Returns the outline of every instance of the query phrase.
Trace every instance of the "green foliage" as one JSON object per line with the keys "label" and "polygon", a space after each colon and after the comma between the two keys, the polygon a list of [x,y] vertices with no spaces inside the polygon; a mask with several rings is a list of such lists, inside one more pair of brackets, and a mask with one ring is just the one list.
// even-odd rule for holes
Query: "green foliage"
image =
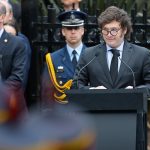
{"label": "green foliage", "polygon": [[22,1],[20,0],[11,0],[11,2],[16,3],[20,3]]}

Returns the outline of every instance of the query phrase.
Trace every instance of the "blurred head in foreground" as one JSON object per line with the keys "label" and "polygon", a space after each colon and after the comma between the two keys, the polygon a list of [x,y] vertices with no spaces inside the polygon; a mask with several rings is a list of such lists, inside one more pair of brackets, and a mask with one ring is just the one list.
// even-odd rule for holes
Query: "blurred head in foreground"
{"label": "blurred head in foreground", "polygon": [[75,113],[73,109],[65,111],[64,108],[56,108],[51,112],[45,112],[38,114],[40,113],[32,113],[30,117],[23,122],[17,124],[12,126],[6,126],[0,127],[0,149],[10,150],[92,150],[94,149],[95,141],[95,136],[93,131],[90,125],[90,120],[77,113]]}

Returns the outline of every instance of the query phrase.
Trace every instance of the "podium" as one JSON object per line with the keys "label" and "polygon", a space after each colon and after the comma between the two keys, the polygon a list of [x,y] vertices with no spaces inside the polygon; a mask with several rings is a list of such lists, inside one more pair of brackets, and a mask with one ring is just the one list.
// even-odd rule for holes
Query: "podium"
{"label": "podium", "polygon": [[101,89],[89,90],[81,89],[79,90],[76,89],[72,90],[66,91],[68,102],[67,107],[74,105],[80,108],[78,110],[79,114],[78,115],[82,114],[90,116],[94,125],[94,128],[96,132],[96,150],[146,150],[147,148],[147,97],[146,90],[142,89],[115,89],[99,90]]}

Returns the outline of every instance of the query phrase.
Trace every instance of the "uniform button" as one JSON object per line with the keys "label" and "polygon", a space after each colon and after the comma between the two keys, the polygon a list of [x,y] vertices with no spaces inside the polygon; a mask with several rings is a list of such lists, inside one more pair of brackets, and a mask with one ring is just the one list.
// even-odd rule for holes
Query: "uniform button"
{"label": "uniform button", "polygon": [[59,80],[59,84],[62,84],[64,82],[60,81]]}
{"label": "uniform button", "polygon": [[4,42],[7,43],[9,41],[6,39],[4,39]]}

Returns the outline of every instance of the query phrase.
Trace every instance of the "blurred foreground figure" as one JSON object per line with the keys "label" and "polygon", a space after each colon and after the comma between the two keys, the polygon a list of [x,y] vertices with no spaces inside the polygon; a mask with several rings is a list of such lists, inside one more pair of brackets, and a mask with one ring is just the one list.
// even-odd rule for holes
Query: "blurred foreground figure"
{"label": "blurred foreground figure", "polygon": [[46,111],[40,114],[38,113],[32,113],[30,117],[29,116],[22,119],[22,121],[11,124],[4,125],[0,124],[0,149],[7,150],[94,150],[95,144],[95,134],[91,124],[92,121],[87,118],[81,114],[74,113],[75,109],[69,109],[66,111],[62,108],[55,108],[51,113],[47,112]]}
{"label": "blurred foreground figure", "polygon": [[14,123],[20,121],[18,120],[22,120],[22,117],[25,117],[26,115],[27,114],[22,111],[22,106],[21,106],[19,97],[16,91],[13,90],[0,82],[0,127],[4,125],[6,125]]}
{"label": "blurred foreground figure", "polygon": [[93,129],[91,123],[90,119],[75,112],[75,111],[79,111],[74,108],[68,108],[67,111],[60,107],[55,107],[52,112],[47,111],[40,113],[33,112],[28,116],[22,116],[19,120],[20,113],[16,110],[19,110],[19,105],[13,105],[17,103],[17,99],[13,99],[14,101],[6,94],[6,91],[0,88],[0,94],[2,95],[0,103],[0,150],[95,150],[95,134]]}

